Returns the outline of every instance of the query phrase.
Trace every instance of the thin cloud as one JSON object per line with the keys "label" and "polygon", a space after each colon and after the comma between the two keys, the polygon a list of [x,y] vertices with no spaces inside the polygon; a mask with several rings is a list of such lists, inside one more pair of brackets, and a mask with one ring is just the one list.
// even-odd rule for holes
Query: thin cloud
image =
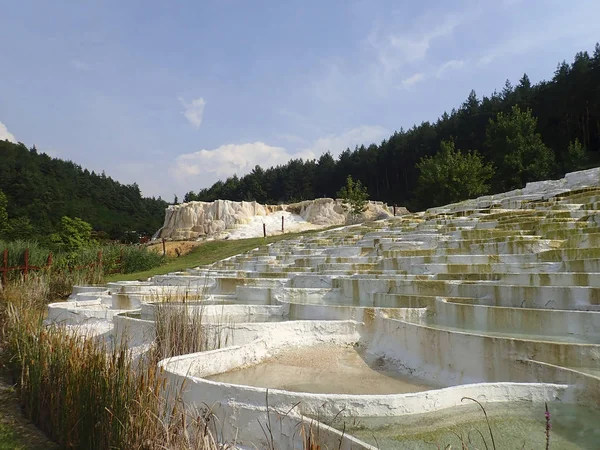
{"label": "thin cloud", "polygon": [[204,110],[206,103],[204,99],[200,97],[194,100],[193,99],[191,103],[187,103],[183,98],[179,97],[179,101],[184,108],[183,114],[193,127],[197,129],[201,126],[203,119]]}
{"label": "thin cloud", "polygon": [[260,141],[249,143],[223,145],[211,150],[205,149],[190,153],[179,155],[169,170],[169,174],[185,189],[196,189],[209,186],[219,180],[223,180],[235,174],[242,176],[252,171],[256,165],[266,168],[283,164],[294,158],[313,159],[328,151],[335,157],[347,148],[353,148],[357,145],[375,143],[380,141],[390,134],[389,130],[379,126],[361,126],[350,129],[338,134],[330,134],[317,139],[308,146],[294,151],[290,151],[284,147],[272,146]]}
{"label": "thin cloud", "polygon": [[[477,61],[477,66],[484,66],[497,60],[515,55],[521,55],[549,45],[555,42],[562,42],[575,39],[579,41],[586,39],[591,41],[596,39],[597,17],[600,12],[600,4],[593,1],[585,2],[587,6],[581,5],[576,9],[566,4],[561,4],[563,9],[554,14],[538,20],[534,27],[526,26],[519,27],[516,32],[495,46],[491,46],[481,54]],[[572,26],[575,22],[578,26]]]}
{"label": "thin cloud", "polygon": [[377,143],[391,134],[389,130],[381,126],[364,125],[350,129],[338,134],[330,134],[316,139],[310,146],[303,149],[299,153],[302,157],[310,159],[317,158],[324,153],[328,151],[335,157],[348,148],[352,149],[356,146],[364,145],[368,145],[372,143]]}
{"label": "thin cloud", "polygon": [[397,70],[407,63],[415,63],[424,60],[433,42],[437,39],[443,38],[452,34],[456,28],[462,24],[466,19],[468,15],[451,15],[444,19],[444,21],[431,27],[427,26],[411,32],[405,33],[396,33],[394,32],[382,33],[377,29],[371,32],[367,40],[376,53],[377,59],[382,69],[386,71],[393,71]]}
{"label": "thin cloud", "polygon": [[411,76],[407,78],[402,80],[401,84],[404,89],[408,89],[424,79],[425,75],[422,73],[416,73]]}
{"label": "thin cloud", "polygon": [[461,60],[454,59],[448,61],[441,65],[436,74],[436,78],[441,78],[449,72],[461,69],[466,65],[465,61],[461,59]]}

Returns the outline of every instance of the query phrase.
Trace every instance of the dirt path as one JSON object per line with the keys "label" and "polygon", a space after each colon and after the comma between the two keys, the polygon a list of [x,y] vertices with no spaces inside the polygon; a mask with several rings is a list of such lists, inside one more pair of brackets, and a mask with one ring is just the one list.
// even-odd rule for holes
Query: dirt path
{"label": "dirt path", "polygon": [[[167,256],[172,257],[180,256],[184,255],[188,253],[196,247],[204,243],[200,241],[166,241],[165,244]],[[163,249],[162,242],[159,242],[154,244],[150,244],[148,247],[150,250],[162,253]],[[179,250],[179,255],[177,254],[177,250]]]}

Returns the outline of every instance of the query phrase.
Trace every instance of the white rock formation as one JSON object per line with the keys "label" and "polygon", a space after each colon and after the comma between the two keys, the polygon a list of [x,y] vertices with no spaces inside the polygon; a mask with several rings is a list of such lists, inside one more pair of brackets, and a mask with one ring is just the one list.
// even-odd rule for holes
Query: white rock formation
{"label": "white rock formation", "polygon": [[[177,240],[188,239],[195,239],[203,237],[229,237],[234,238],[258,236],[262,235],[262,224],[256,219],[263,216],[265,223],[274,223],[285,212],[287,226],[286,231],[290,232],[305,229],[318,228],[336,225],[343,225],[349,222],[349,214],[343,209],[341,199],[322,198],[288,205],[262,205],[256,202],[238,202],[226,200],[219,200],[212,202],[192,202],[169,206],[166,210],[165,220],[162,228],[155,234],[154,238],[164,238]],[[390,207],[381,202],[369,202],[367,209],[361,216],[359,220],[371,220],[391,217]],[[404,208],[397,208],[397,215],[409,212]],[[222,233],[232,229],[236,229],[236,233]]]}

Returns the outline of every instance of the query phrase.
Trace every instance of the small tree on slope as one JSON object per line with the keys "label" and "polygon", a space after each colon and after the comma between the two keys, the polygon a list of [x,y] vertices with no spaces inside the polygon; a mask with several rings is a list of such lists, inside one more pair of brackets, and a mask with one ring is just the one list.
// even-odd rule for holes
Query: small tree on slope
{"label": "small tree on slope", "polygon": [[346,185],[339,190],[337,194],[338,197],[342,198],[342,203],[345,210],[349,212],[353,220],[354,220],[364,212],[367,208],[367,203],[369,197],[367,187],[362,185],[362,183],[358,180],[355,182],[349,174],[346,181]]}

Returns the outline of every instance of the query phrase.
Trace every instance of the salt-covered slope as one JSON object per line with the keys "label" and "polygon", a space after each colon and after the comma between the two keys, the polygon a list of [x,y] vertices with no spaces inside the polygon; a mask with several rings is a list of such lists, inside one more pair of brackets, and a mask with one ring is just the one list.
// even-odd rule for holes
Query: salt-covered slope
{"label": "salt-covered slope", "polygon": [[[219,200],[212,202],[192,202],[169,206],[166,211],[163,227],[155,234],[154,238],[181,239],[194,239],[204,237],[237,238],[261,236],[263,232],[262,223],[266,224],[270,234],[281,230],[281,216],[285,217],[285,232],[291,232],[337,225],[345,225],[348,221],[348,213],[343,209],[341,201],[327,198],[286,205],[262,205],[256,202],[238,202],[226,200]],[[367,209],[359,220],[369,220],[391,217],[390,208],[381,202],[369,202]],[[396,213],[406,213],[406,208],[399,208]]]}

